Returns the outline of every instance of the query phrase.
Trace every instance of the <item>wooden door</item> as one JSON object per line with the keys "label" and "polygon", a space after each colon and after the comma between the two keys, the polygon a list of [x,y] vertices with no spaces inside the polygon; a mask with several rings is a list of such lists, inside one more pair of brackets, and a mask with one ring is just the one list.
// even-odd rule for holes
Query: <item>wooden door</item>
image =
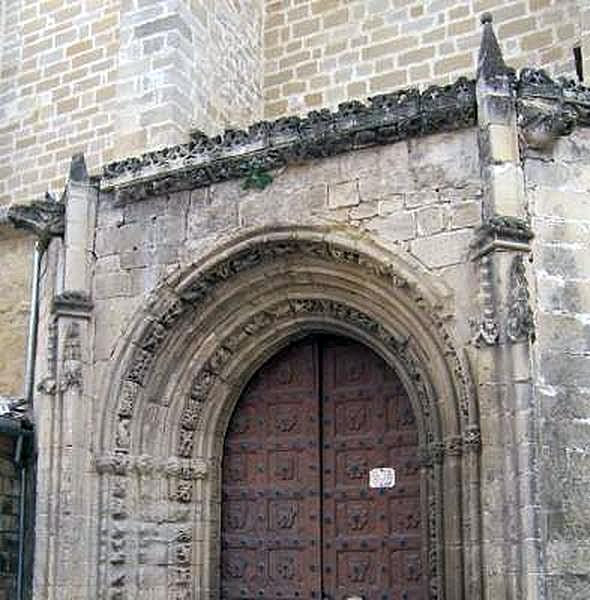
{"label": "wooden door", "polygon": [[[367,600],[423,600],[427,599],[424,568],[424,526],[421,508],[415,420],[406,392],[394,372],[382,360],[364,346],[341,338],[309,338],[277,355],[258,372],[243,395],[232,418],[226,439],[223,465],[221,595],[226,600],[263,598],[276,600],[310,598],[320,600],[345,600],[354,596]],[[394,488],[370,489],[369,470],[380,467],[394,467],[397,481]]]}

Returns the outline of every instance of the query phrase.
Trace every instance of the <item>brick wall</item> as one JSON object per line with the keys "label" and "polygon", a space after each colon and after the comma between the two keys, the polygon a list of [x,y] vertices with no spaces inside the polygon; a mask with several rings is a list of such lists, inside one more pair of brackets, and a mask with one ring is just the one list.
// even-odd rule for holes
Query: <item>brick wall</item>
{"label": "brick wall", "polygon": [[461,75],[474,76],[481,31],[478,19],[485,10],[492,13],[507,62],[517,68],[526,65],[544,66],[552,73],[574,73],[572,48],[580,39],[580,17],[577,0],[309,0],[268,0],[265,27],[265,115],[269,118],[337,104],[350,98],[362,98],[406,86],[424,86],[452,81]]}
{"label": "brick wall", "polygon": [[4,23],[0,59],[0,203],[29,200],[43,194],[48,187],[61,191],[71,154],[84,151],[90,169],[96,171],[103,164],[114,159],[186,140],[190,129],[197,127],[212,133],[229,126],[244,126],[262,117],[262,0],[235,2],[227,0],[83,0],[72,2],[65,0],[6,0],[0,24]]}
{"label": "brick wall", "polygon": [[29,199],[43,194],[48,186],[60,190],[71,153],[84,150],[91,165],[97,165],[104,160],[107,151],[112,145],[113,120],[110,102],[114,97],[117,72],[116,65],[119,30],[119,1],[82,0],[72,3],[65,0],[47,0],[40,2],[25,0],[7,0],[5,14],[0,99],[0,202]]}
{"label": "brick wall", "polygon": [[23,382],[25,366],[25,351],[29,305],[27,300],[29,295],[33,247],[33,241],[31,237],[0,231],[0,272],[2,276],[2,282],[0,296],[0,395],[17,396],[23,394]]}

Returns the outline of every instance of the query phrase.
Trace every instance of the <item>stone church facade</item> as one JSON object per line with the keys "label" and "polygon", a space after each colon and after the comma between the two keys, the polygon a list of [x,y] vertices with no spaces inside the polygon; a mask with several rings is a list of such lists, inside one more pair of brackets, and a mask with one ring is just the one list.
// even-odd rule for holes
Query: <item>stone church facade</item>
{"label": "stone church facade", "polygon": [[[19,594],[36,598],[175,599],[260,598],[492,600],[586,598],[590,595],[589,548],[588,390],[590,386],[588,349],[590,200],[588,195],[590,92],[580,85],[525,66],[518,73],[505,63],[490,14],[482,15],[476,78],[460,77],[423,89],[403,89],[299,116],[286,114],[214,137],[195,130],[188,141],[106,164],[98,175],[89,169],[83,154],[74,154],[62,197],[7,205],[0,214],[3,229],[27,230],[36,236],[32,293],[36,305],[35,344],[29,345],[34,385],[23,394],[34,401],[24,416],[14,401],[3,411],[7,490],[15,499],[29,477],[29,497],[11,517],[28,514]],[[17,444],[26,449],[25,459],[13,460]],[[20,481],[16,472],[26,462],[28,469]]]}

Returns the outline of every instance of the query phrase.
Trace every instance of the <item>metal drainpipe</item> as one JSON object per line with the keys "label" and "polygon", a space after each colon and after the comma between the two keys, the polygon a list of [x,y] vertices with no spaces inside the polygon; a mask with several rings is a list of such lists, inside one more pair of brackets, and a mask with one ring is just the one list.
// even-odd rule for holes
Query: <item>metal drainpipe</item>
{"label": "metal drainpipe", "polygon": [[39,308],[39,285],[41,260],[46,246],[47,245],[40,240],[36,242],[33,257],[33,269],[31,287],[31,295],[27,345],[26,364],[24,388],[24,399],[26,404],[30,407],[32,406],[34,386],[36,357],[38,320]]}
{"label": "metal drainpipe", "polygon": [[[32,408],[34,388],[37,344],[39,304],[40,267],[46,244],[39,239],[35,245],[33,256],[33,267],[31,287],[30,313],[29,318],[24,389],[24,403],[30,408]],[[21,433],[17,440],[15,452],[15,464],[20,470],[19,526],[18,539],[17,586],[17,600],[24,600],[24,577],[25,559],[24,555],[25,547],[25,523],[27,469],[26,462],[23,458],[24,433]]]}

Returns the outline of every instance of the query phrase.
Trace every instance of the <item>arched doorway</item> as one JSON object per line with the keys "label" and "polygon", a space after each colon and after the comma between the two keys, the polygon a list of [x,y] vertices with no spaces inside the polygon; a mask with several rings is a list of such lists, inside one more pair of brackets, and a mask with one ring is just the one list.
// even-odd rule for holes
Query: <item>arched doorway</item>
{"label": "arched doorway", "polygon": [[[395,372],[365,345],[344,338],[313,336],[293,344],[268,361],[253,377],[242,396],[231,419],[224,446],[222,500],[221,598],[228,600],[249,598],[341,600],[356,598],[375,600],[427,599],[426,517],[421,490],[417,425],[407,392]],[[394,469],[395,483],[369,480],[393,475],[392,471],[374,469]]]}

